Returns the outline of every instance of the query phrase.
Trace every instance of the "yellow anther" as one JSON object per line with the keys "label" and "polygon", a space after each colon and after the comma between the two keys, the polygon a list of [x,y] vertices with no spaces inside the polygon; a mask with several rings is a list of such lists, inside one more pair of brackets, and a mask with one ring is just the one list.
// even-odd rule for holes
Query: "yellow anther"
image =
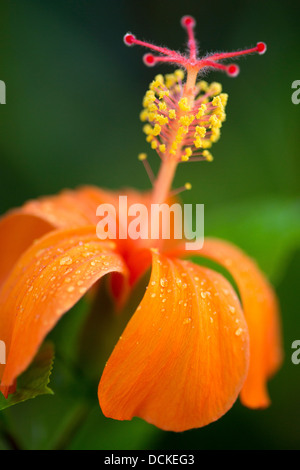
{"label": "yellow anther", "polygon": [[200,137],[198,137],[193,141],[195,142],[193,142],[196,148],[200,148],[202,145],[202,141]]}
{"label": "yellow anther", "polygon": [[145,110],[141,111],[140,115],[140,119],[143,123],[144,122],[147,120],[148,116],[148,110],[144,109]]}
{"label": "yellow anther", "polygon": [[149,91],[148,89],[145,95],[147,97],[156,99],[155,98],[155,93],[154,91],[149,89]]}
{"label": "yellow anther", "polygon": [[146,141],[148,142],[150,142],[154,139],[153,135],[149,135],[146,137]]}
{"label": "yellow anther", "polygon": [[208,83],[206,81],[202,80],[203,81],[199,81],[197,84],[200,90],[201,91],[202,91],[206,92],[208,89]]}
{"label": "yellow anther", "polygon": [[167,117],[163,116],[164,115],[157,114],[155,118],[156,121],[162,126],[168,123],[169,122]]}
{"label": "yellow anther", "polygon": [[212,144],[213,143],[209,140],[206,140],[206,139],[202,141],[202,146],[204,149],[211,148]]}
{"label": "yellow anther", "polygon": [[171,119],[175,119],[176,117],[176,111],[174,109],[170,109],[172,110],[169,110],[169,118]]}
{"label": "yellow anther", "polygon": [[161,144],[159,147],[159,151],[162,153],[165,153],[166,149],[166,148],[165,144]]}
{"label": "yellow anther", "polygon": [[152,133],[154,136],[158,136],[160,134],[161,130],[161,126],[159,124],[155,124],[154,128],[153,129]]}
{"label": "yellow anther", "polygon": [[167,74],[165,77],[165,84],[167,88],[169,88],[173,86],[176,82],[176,78],[174,74]]}
{"label": "yellow anther", "polygon": [[145,124],[143,127],[143,131],[146,135],[150,135],[148,134],[152,133],[152,128],[149,124]]}
{"label": "yellow anther", "polygon": [[180,126],[178,130],[178,135],[183,135],[187,133],[188,132],[188,128],[184,126]]}
{"label": "yellow anther", "polygon": [[204,103],[202,104],[201,105],[196,116],[197,119],[199,119],[203,116],[204,116],[205,113],[207,109],[206,103],[205,105]]}
{"label": "yellow anther", "polygon": [[212,82],[209,87],[208,90],[208,92],[214,95],[217,95],[221,93],[222,91],[222,85],[220,83],[216,82]]}
{"label": "yellow anther", "polygon": [[167,109],[167,106],[165,102],[159,102],[159,108],[162,112],[163,111]]}
{"label": "yellow anther", "polygon": [[185,111],[190,111],[190,106],[188,105],[188,101],[186,97],[182,98],[178,101],[178,103],[179,107],[181,110],[187,112]]}
{"label": "yellow anther", "polygon": [[179,121],[181,125],[188,126],[194,121],[195,117],[194,115],[185,115],[181,117]]}
{"label": "yellow anther", "polygon": [[152,140],[151,144],[151,148],[154,149],[156,149],[158,146],[158,142],[156,140]]}
{"label": "yellow anther", "polygon": [[212,128],[212,126],[217,127],[221,127],[221,122],[217,115],[213,114],[215,115],[212,115],[209,119],[209,121],[211,125]]}
{"label": "yellow anther", "polygon": [[178,133],[175,138],[175,142],[178,143],[180,143],[183,139],[183,134],[180,134]]}
{"label": "yellow anther", "polygon": [[182,155],[181,160],[184,161],[188,161],[191,155],[192,155],[192,151],[191,147],[187,147],[185,150],[185,154]]}
{"label": "yellow anther", "polygon": [[218,113],[218,117],[221,122],[224,122],[226,119],[226,113],[222,111]]}
{"label": "yellow anther", "polygon": [[186,190],[191,190],[192,188],[192,187],[191,183],[187,183],[189,182],[185,183],[185,185],[184,185]]}
{"label": "yellow anther", "polygon": [[226,93],[222,93],[219,95],[222,103],[224,107],[226,106],[228,99],[228,94]]}
{"label": "yellow anther", "polygon": [[155,76],[155,80],[158,81],[162,86],[164,83],[164,78],[162,74],[157,74],[159,75]]}
{"label": "yellow anther", "polygon": [[177,80],[181,80],[181,82],[184,78],[184,73],[181,69],[177,69],[174,73],[175,76]]}
{"label": "yellow anther", "polygon": [[195,136],[196,138],[198,134],[201,138],[205,137],[206,132],[206,128],[203,126],[196,126],[195,131]]}
{"label": "yellow anther", "polygon": [[146,107],[148,106],[156,100],[155,95],[153,91],[149,90],[148,90],[145,95],[143,101],[143,106]]}
{"label": "yellow anther", "polygon": [[210,138],[211,142],[215,142],[219,140],[220,136],[220,129],[218,128],[212,128],[212,133]]}
{"label": "yellow anther", "polygon": [[196,116],[197,119],[199,119],[204,116],[205,112],[204,110],[200,108]]}
{"label": "yellow anther", "polygon": [[157,113],[150,112],[152,113],[148,113],[148,121],[149,121],[151,122],[155,120],[156,114]]}
{"label": "yellow anther", "polygon": [[206,159],[207,161],[211,161],[213,160],[213,156],[212,155],[208,150],[204,150],[202,154],[203,154],[203,155]]}
{"label": "yellow anther", "polygon": [[212,101],[213,102],[211,102],[213,106],[223,107],[222,101],[220,97],[220,95],[216,96],[215,96]]}
{"label": "yellow anther", "polygon": [[155,112],[159,109],[157,107],[154,103],[150,103],[148,106],[148,110],[151,112]]}
{"label": "yellow anther", "polygon": [[168,97],[170,93],[169,90],[163,90],[159,92],[159,99],[161,99],[165,97],[166,96]]}
{"label": "yellow anther", "polygon": [[158,80],[154,80],[150,85],[150,90],[153,91],[154,91],[161,86],[161,84]]}
{"label": "yellow anther", "polygon": [[142,161],[147,159],[147,154],[145,153],[140,153],[138,156],[138,160]]}

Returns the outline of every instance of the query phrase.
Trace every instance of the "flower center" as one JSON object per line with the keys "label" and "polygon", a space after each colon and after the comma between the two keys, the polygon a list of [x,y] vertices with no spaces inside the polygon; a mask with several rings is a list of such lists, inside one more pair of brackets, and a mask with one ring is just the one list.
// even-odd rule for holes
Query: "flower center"
{"label": "flower center", "polygon": [[129,46],[140,45],[158,53],[158,56],[148,53],[144,55],[144,63],[149,66],[153,66],[159,63],[172,63],[186,70],[186,77],[181,69],[165,76],[157,75],[147,91],[143,101],[143,110],[140,116],[141,120],[145,123],[143,129],[146,135],[146,139],[161,158],[162,163],[156,180],[143,153],[139,158],[143,162],[153,184],[152,203],[163,203],[169,196],[172,183],[177,166],[181,162],[206,160],[211,162],[213,158],[208,149],[219,139],[221,126],[226,117],[225,111],[228,95],[222,92],[221,84],[215,82],[210,85],[202,80],[197,82],[198,73],[203,70],[214,69],[224,71],[230,76],[234,77],[238,75],[239,69],[237,65],[220,62],[230,58],[252,53],[263,54],[266,50],[266,45],[261,41],[253,48],[236,52],[211,54],[198,59],[197,50],[197,45],[194,34],[195,20],[190,16],[184,16],[180,22],[187,32],[189,54],[186,56],[175,51],[139,40],[132,33],[127,33],[124,37],[125,44]]}

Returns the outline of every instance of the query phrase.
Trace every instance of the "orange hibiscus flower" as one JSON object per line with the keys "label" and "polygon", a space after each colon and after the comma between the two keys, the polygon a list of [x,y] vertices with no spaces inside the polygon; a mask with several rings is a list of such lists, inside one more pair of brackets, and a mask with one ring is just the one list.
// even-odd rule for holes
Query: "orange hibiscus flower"
{"label": "orange hibiscus flower", "polygon": [[[11,211],[0,221],[0,336],[7,346],[7,363],[0,366],[0,389],[6,397],[15,390],[17,377],[28,367],[45,337],[63,315],[104,275],[111,273],[111,289],[117,305],[126,302],[130,289],[152,264],[152,272],[145,295],[115,347],[102,374],[98,391],[100,405],[105,415],[115,419],[123,420],[138,416],[165,430],[181,431],[203,426],[221,417],[233,404],[239,395],[246,406],[254,408],[267,406],[269,402],[266,381],[279,367],[281,360],[280,330],[277,303],[273,290],[253,260],[233,245],[217,239],[206,239],[203,248],[195,253],[213,260],[227,269],[236,282],[241,300],[230,283],[217,272],[184,259],[192,254],[177,240],[149,240],[119,237],[115,240],[101,240],[96,231],[98,206],[109,203],[116,209],[117,225],[122,225],[117,202],[119,194],[92,187],[84,187],[74,191],[65,191],[59,195],[28,202],[22,208]],[[142,42],[129,33],[123,38],[127,45],[138,44],[155,50],[160,56],[146,54],[143,61],[150,66],[162,61],[178,64],[187,71],[179,70],[164,77],[157,75],[145,96],[141,115],[147,140],[163,162],[155,179],[144,154],[139,155],[153,183],[153,191],[143,195],[131,190],[125,192],[129,203],[160,204],[172,197],[171,185],[178,163],[192,160],[213,160],[208,148],[219,138],[221,125],[225,118],[226,94],[222,93],[221,84],[197,81],[199,70],[210,68],[222,69],[232,76],[238,75],[237,65],[223,65],[223,59],[254,52],[263,53],[267,47],[262,43],[246,51],[215,54],[198,60],[193,30],[196,21],[187,15],[181,21],[188,34],[189,56]]]}

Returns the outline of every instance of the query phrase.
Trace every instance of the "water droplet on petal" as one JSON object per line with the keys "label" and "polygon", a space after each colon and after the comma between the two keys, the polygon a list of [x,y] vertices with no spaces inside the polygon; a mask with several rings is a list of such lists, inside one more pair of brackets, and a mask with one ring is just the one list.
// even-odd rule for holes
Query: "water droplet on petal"
{"label": "water droplet on petal", "polygon": [[70,256],[67,256],[63,257],[60,261],[60,265],[68,265],[72,264],[72,258]]}

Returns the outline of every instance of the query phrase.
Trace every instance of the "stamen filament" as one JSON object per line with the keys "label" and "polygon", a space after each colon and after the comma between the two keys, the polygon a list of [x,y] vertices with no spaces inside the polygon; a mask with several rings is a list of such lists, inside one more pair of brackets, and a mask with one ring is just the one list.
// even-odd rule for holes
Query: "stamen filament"
{"label": "stamen filament", "polygon": [[155,176],[153,172],[147,159],[147,155],[143,153],[142,153],[138,155],[138,158],[143,164],[152,186],[154,186],[155,182]]}

